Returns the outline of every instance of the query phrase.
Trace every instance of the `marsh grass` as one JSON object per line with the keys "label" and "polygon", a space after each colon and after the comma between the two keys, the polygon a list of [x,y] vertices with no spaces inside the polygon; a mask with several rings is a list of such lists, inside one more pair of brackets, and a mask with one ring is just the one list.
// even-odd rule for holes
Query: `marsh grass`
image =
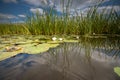
{"label": "marsh grass", "polygon": [[[92,7],[91,6],[85,17],[83,14],[70,17],[69,12],[70,0],[66,6],[66,10],[63,9],[63,13],[65,13],[61,16],[59,16],[55,14],[53,15],[52,11],[53,9],[48,13],[44,12],[44,14],[40,15],[39,16],[39,13],[34,14],[36,15],[28,16],[26,21],[24,22],[26,23],[18,24],[19,23],[13,24],[0,24],[0,35],[9,34],[22,34],[39,35],[93,35],[93,33],[98,34],[120,34],[120,16],[113,8],[109,13],[105,13],[107,12],[107,9],[105,9],[101,12],[99,14],[98,9],[98,7],[99,5]],[[65,6],[64,3],[63,1],[63,6]],[[78,14],[77,12],[76,14]]]}

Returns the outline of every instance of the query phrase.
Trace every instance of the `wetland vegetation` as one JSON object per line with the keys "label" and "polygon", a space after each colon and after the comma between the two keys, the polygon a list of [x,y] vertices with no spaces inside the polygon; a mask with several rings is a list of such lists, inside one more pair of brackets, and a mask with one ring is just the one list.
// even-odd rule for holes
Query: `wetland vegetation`
{"label": "wetland vegetation", "polygon": [[[103,80],[120,80],[120,44],[120,13],[118,13],[114,10],[114,6],[108,13],[106,8],[100,12],[98,10],[99,4],[90,7],[85,15],[84,16],[81,12],[80,16],[76,10],[76,15],[71,16],[71,15],[67,13],[67,9],[66,7],[66,12],[62,15],[53,14],[51,9],[50,13],[45,12],[42,14],[37,13],[27,17],[24,23],[4,23],[0,24],[0,80],[49,80]],[[52,39],[55,38],[55,40]]]}
{"label": "wetland vegetation", "polygon": [[77,11],[76,10],[76,15],[71,15],[66,12],[66,13],[60,16],[59,16],[56,14],[52,14],[52,10],[52,8],[50,13],[43,12],[45,13],[43,14],[41,14],[37,13],[27,17],[26,21],[23,23],[17,23],[11,24],[13,23],[0,24],[0,35],[13,34],[17,34],[34,35],[85,35],[102,34],[120,34],[120,14],[116,12],[119,12],[115,10],[114,11],[114,7],[109,11],[106,9],[107,7],[100,12],[99,13],[98,8],[100,4],[100,2],[98,5],[92,6],[88,9],[86,15],[83,15],[82,13],[78,15]]}

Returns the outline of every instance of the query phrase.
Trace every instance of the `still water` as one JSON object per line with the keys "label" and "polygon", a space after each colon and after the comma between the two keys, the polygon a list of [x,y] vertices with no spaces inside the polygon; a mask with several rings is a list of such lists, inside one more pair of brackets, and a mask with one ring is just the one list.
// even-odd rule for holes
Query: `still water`
{"label": "still water", "polygon": [[120,39],[118,38],[109,38],[101,39],[103,38],[98,39],[94,38],[83,38],[78,41],[80,42],[68,43],[62,43],[58,46],[55,48],[51,48],[47,51],[41,54],[34,54],[21,53],[17,55],[2,61],[0,61],[0,80],[120,80],[120,77],[115,73],[114,72],[113,68],[119,66],[120,66]]}

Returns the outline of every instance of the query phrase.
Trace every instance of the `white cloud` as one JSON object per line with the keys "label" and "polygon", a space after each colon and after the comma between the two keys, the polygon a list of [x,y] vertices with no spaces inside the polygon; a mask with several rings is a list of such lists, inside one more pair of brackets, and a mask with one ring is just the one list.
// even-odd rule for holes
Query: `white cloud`
{"label": "white cloud", "polygon": [[31,8],[30,11],[35,14],[36,13],[43,14],[43,9],[39,8]]}
{"label": "white cloud", "polygon": [[[26,3],[31,4],[35,6],[37,6],[37,7],[40,6],[44,8],[54,8],[55,10],[59,12],[63,12],[63,9],[65,9],[65,8],[68,5],[69,0],[64,0],[64,8],[63,8],[63,3],[62,0],[24,0]],[[82,8],[89,5],[88,4],[90,4],[92,2],[96,1],[96,0],[70,0],[70,6],[69,6],[69,9],[76,9],[76,8]],[[98,1],[98,0],[97,0]],[[70,10],[69,11],[70,11]]]}
{"label": "white cloud", "polygon": [[24,0],[26,3],[31,4],[37,6],[43,6],[48,4],[47,0]]}
{"label": "white cloud", "polygon": [[48,5],[51,7],[55,6],[54,5],[54,3],[50,0],[49,0]]}
{"label": "white cloud", "polygon": [[3,0],[3,2],[8,3],[17,3],[19,1],[15,0]]}
{"label": "white cloud", "polygon": [[116,12],[120,11],[120,6],[100,6],[102,7],[98,7],[98,12],[100,12],[100,13],[104,11],[105,14],[109,14],[111,11],[112,10],[116,11]]}
{"label": "white cloud", "polygon": [[[24,0],[26,3],[31,4],[38,7],[38,6],[45,7],[53,7],[55,4],[56,6],[55,10],[62,12],[65,7],[67,5],[68,5],[69,0],[64,0],[64,8],[63,7],[63,1],[62,3],[63,0]],[[72,9],[82,8],[86,6],[89,6],[90,4],[94,4],[98,2],[99,1],[109,1],[107,0],[70,0],[70,4],[69,8]]]}
{"label": "white cloud", "polygon": [[13,23],[25,23],[25,21],[22,21],[21,20],[12,22]]}
{"label": "white cloud", "polygon": [[18,17],[25,18],[27,16],[25,15],[22,14],[18,15]]}
{"label": "white cloud", "polygon": [[120,6],[104,6],[97,8],[100,10],[106,9],[107,10],[111,10],[113,8],[115,10],[120,10]]}
{"label": "white cloud", "polygon": [[0,13],[0,23],[7,23],[11,20],[13,20],[16,19],[14,20],[19,19],[17,16],[10,14],[6,14]]}
{"label": "white cloud", "polygon": [[19,18],[14,15],[10,14],[6,14],[0,13],[0,19],[16,19]]}
{"label": "white cloud", "polygon": [[[97,10],[98,13],[103,13],[104,10],[104,14],[109,14],[110,13],[112,9],[116,11],[120,11],[120,6],[100,6],[102,7],[98,7]],[[86,16],[89,12],[91,8],[89,7],[87,7],[83,9],[79,9],[76,11],[78,14],[79,15],[83,14],[81,15]],[[73,15],[76,15],[76,12],[75,14],[73,10]],[[94,9],[94,8],[93,7],[93,9]]]}

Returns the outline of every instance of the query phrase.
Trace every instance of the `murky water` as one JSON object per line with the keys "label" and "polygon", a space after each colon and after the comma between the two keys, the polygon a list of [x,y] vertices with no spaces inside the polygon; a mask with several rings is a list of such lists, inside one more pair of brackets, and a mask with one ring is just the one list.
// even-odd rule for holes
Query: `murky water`
{"label": "murky water", "polygon": [[74,43],[63,43],[58,46],[59,47],[49,49],[48,51],[41,54],[36,54],[34,55],[25,53],[21,53],[17,55],[7,59],[0,62],[0,80],[120,80],[120,76],[119,78],[116,73],[115,74],[113,68],[117,66],[120,66],[120,47],[119,42],[120,42],[118,38],[116,39],[111,38],[107,39],[89,39],[83,38],[85,39],[81,39],[79,43],[78,42]]}

